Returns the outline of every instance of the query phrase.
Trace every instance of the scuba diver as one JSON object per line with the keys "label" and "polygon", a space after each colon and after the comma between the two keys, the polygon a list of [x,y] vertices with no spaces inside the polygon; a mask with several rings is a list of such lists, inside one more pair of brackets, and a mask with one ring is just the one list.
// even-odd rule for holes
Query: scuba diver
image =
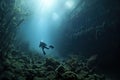
{"label": "scuba diver", "polygon": [[44,55],[46,55],[46,53],[44,49],[51,49],[49,48],[53,49],[55,47],[51,45],[48,47],[47,48],[47,44],[42,41],[40,41],[39,47],[41,48]]}

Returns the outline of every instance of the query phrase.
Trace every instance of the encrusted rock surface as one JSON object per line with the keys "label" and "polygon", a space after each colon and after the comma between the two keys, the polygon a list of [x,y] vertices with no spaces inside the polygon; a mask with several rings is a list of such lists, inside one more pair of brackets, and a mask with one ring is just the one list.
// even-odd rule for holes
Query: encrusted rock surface
{"label": "encrusted rock surface", "polygon": [[60,59],[56,59],[51,57],[43,57],[39,55],[41,54],[33,53],[31,54],[23,52],[13,50],[15,51],[13,52],[19,52],[16,55],[12,53],[9,53],[9,56],[4,59],[6,60],[2,61],[0,59],[0,71],[3,71],[0,74],[0,80],[105,80],[105,78],[103,74],[98,74],[95,72],[93,71],[91,74],[91,67],[90,69],[87,65],[87,58],[86,61],[84,57],[84,59],[79,57],[77,57],[73,55],[62,62],[61,61]]}

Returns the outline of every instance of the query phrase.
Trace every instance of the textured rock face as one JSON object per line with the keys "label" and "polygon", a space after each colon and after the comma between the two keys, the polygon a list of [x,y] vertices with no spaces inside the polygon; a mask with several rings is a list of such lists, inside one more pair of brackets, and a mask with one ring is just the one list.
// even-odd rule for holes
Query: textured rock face
{"label": "textured rock face", "polygon": [[69,71],[66,72],[62,75],[63,79],[64,80],[78,80],[77,75],[76,73]]}
{"label": "textured rock face", "polygon": [[[103,75],[99,75],[94,72],[91,73],[91,69],[85,64],[87,64],[86,60],[80,59],[78,58],[80,57],[74,57],[74,56],[65,60],[62,64],[58,61],[62,61],[57,59],[51,58],[47,58],[43,59],[42,56],[40,59],[39,54],[37,54],[39,58],[36,58],[40,60],[40,62],[39,63],[37,59],[35,62],[36,56],[35,58],[36,54],[34,53],[32,54],[32,58],[33,58],[31,62],[31,57],[29,57],[27,56],[31,56],[28,54],[23,54],[22,52],[18,52],[20,53],[15,55],[17,56],[15,56],[11,54],[7,59],[6,57],[6,61],[1,62],[0,69],[0,71],[2,71],[0,74],[0,80],[93,80],[91,79],[100,80],[105,80],[105,77]],[[24,55],[24,57],[27,57],[27,59],[27,60],[22,57]],[[19,58],[17,58],[15,57],[19,56]],[[27,61],[30,60],[30,62]],[[72,64],[71,62],[72,60]],[[10,57],[12,58],[9,58]],[[34,63],[31,63],[32,62]],[[73,66],[74,65],[76,66]]]}
{"label": "textured rock face", "polygon": [[64,73],[66,69],[65,68],[63,65],[59,65],[56,69],[55,71],[60,74]]}
{"label": "textured rock face", "polygon": [[[92,55],[97,53],[99,56],[98,66],[104,69],[104,71],[109,72],[109,71],[112,73],[116,71],[116,73],[120,73],[119,64],[120,58],[120,49],[119,51],[120,43],[120,36],[119,38],[120,30],[120,17],[118,17],[120,13],[120,5],[118,4],[119,2],[120,1],[116,0],[114,2],[111,0],[92,0],[94,1],[86,0],[81,0],[86,3],[82,10],[74,15],[75,17],[74,16],[71,20],[69,16],[68,19],[68,21],[64,24],[63,23],[62,27],[64,26],[64,29],[62,29],[62,33],[59,35],[62,35],[59,41],[60,49],[61,53],[63,53],[63,55],[68,55],[73,52],[77,52],[74,54],[79,54],[79,53],[87,56]],[[66,44],[61,44],[64,43]],[[80,4],[79,6],[81,6]],[[118,70],[119,68],[119,72]],[[110,66],[112,67],[109,67]]]}
{"label": "textured rock face", "polygon": [[52,58],[47,58],[46,61],[45,66],[52,66],[54,69],[58,67],[59,64],[60,66],[60,63],[54,59]]}

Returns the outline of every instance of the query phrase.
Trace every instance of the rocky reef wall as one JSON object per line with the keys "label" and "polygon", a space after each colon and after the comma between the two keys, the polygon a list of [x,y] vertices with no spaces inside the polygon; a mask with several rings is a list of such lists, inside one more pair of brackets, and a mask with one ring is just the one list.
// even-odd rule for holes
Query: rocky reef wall
{"label": "rocky reef wall", "polygon": [[0,57],[3,58],[8,54],[11,49],[12,48],[14,47],[14,43],[16,39],[16,33],[19,28],[20,24],[24,21],[25,15],[24,11],[23,13],[20,7],[16,7],[15,4],[15,0],[8,0],[10,1],[6,0],[0,0]]}
{"label": "rocky reef wall", "polygon": [[[120,14],[120,10],[119,1],[117,0],[114,1],[110,0],[94,0],[93,2],[89,0],[87,0],[83,2],[85,2],[85,5],[81,8],[84,8],[79,11],[74,10],[73,12],[68,18],[64,24],[65,25],[62,25],[64,29],[63,29],[61,34],[59,35],[62,35],[59,41],[60,45],[60,50],[63,55],[68,55],[69,53],[74,54],[79,54],[87,56],[90,56],[94,54],[98,54],[99,56],[100,65],[105,68],[106,71],[110,65],[111,66],[109,70],[108,71],[113,69],[113,71],[118,71],[119,67],[119,60],[120,54],[119,56],[120,50],[119,52],[120,44],[120,36],[119,38],[120,30]],[[81,6],[80,4],[79,6]],[[62,44],[63,43],[65,44]]]}

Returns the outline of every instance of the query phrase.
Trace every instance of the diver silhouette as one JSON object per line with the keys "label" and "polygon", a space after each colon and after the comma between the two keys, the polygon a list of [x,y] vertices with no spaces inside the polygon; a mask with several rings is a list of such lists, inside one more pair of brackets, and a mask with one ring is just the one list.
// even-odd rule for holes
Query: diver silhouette
{"label": "diver silhouette", "polygon": [[51,49],[49,48],[53,49],[55,47],[51,45],[48,47],[47,48],[47,44],[42,41],[40,41],[39,47],[41,48],[44,55],[46,55],[45,49]]}

